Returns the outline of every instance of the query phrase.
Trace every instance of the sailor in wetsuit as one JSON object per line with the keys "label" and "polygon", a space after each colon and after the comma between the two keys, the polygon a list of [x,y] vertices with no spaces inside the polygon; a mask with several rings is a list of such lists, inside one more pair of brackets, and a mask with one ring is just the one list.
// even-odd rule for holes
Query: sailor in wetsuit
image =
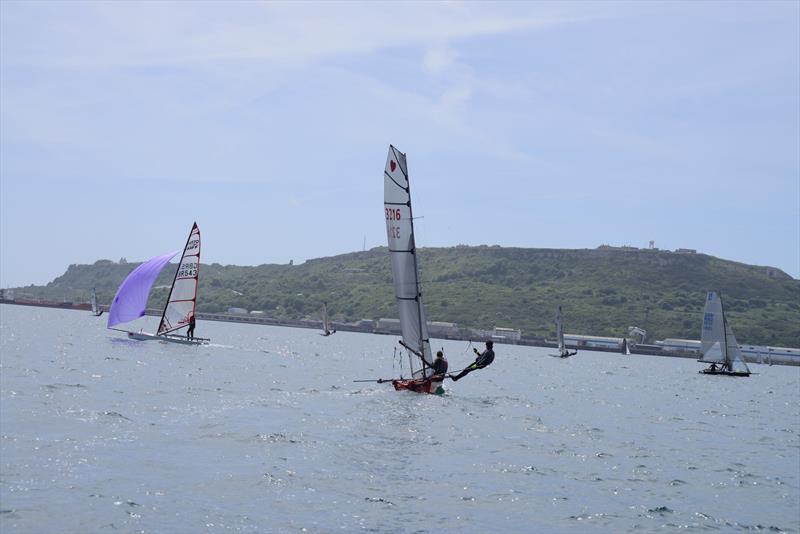
{"label": "sailor in wetsuit", "polygon": [[437,351],[436,357],[433,363],[432,368],[434,375],[445,375],[447,371],[448,367],[448,361],[444,358],[443,351],[439,350],[441,351]]}
{"label": "sailor in wetsuit", "polygon": [[194,333],[196,322],[194,314],[193,313],[190,317],[189,322],[189,326],[187,332],[187,339],[192,340],[194,339]]}
{"label": "sailor in wetsuit", "polygon": [[489,340],[485,342],[486,350],[479,354],[477,349],[473,349],[476,354],[478,355],[474,362],[456,375],[448,375],[453,381],[457,381],[473,371],[479,369],[485,368],[493,362],[495,355],[493,349],[493,342]]}

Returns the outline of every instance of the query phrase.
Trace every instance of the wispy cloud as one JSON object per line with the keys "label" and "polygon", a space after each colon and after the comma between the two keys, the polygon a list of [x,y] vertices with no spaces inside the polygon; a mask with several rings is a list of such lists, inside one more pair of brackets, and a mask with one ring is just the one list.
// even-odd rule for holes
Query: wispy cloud
{"label": "wispy cloud", "polygon": [[[2,2],[4,61],[75,68],[112,66],[171,65],[234,59],[264,59],[295,62],[345,54],[368,54],[380,49],[404,46],[419,46],[478,36],[534,29],[565,23],[571,20],[525,4],[511,5],[505,14],[490,4],[425,2],[325,2],[313,3],[249,2],[201,3],[169,2],[78,2],[52,3]],[[21,32],[28,32],[28,39],[19,39]]]}

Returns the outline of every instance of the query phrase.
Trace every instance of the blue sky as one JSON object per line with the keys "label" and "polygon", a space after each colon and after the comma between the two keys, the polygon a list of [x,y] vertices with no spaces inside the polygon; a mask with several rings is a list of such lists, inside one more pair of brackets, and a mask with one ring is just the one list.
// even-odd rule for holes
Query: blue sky
{"label": "blue sky", "polygon": [[343,253],[386,243],[382,206],[382,172],[389,142],[408,153],[419,245],[494,244],[525,247],[592,248],[602,244],[691,248],[735,261],[778,267],[800,277],[800,3],[796,2],[318,3],[18,2],[0,1],[0,287],[48,282],[72,263],[89,263],[101,258],[142,260],[182,246],[195,219],[204,237],[203,261],[245,265],[288,262]]}

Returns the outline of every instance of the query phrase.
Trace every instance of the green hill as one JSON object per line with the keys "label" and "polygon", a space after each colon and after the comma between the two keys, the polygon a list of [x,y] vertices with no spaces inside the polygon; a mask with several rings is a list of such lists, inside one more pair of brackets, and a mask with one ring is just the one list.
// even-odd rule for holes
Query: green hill
{"label": "green hill", "polygon": [[[705,293],[709,289],[721,290],[729,318],[739,340],[745,343],[800,347],[800,282],[775,268],[746,265],[701,254],[682,254],[663,251],[607,249],[573,250],[459,246],[419,249],[420,265],[427,314],[430,321],[449,321],[477,329],[498,326],[521,328],[525,337],[554,336],[553,315],[558,303],[563,306],[567,332],[621,336],[631,324],[647,329],[649,341],[669,337],[698,339]],[[382,248],[307,261],[300,265],[223,266],[218,264],[201,265],[199,311],[216,312],[235,307],[264,311],[269,315],[286,318],[318,317],[323,300],[328,302],[334,320],[353,320],[396,316],[387,249]],[[137,264],[101,260],[92,265],[70,265],[65,274],[43,287],[32,286],[16,289],[19,294],[87,301],[90,289],[96,286],[101,303],[110,302],[120,282]],[[165,287],[152,291],[150,306],[161,307],[167,295]],[[155,285],[169,285],[175,271],[167,268]]]}

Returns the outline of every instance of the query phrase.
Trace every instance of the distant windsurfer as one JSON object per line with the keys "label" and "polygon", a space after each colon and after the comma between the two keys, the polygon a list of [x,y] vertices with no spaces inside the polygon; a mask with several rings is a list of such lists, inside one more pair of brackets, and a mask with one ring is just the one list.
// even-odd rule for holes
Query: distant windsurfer
{"label": "distant windsurfer", "polygon": [[192,314],[189,319],[189,326],[187,332],[187,339],[192,340],[194,339],[194,333],[196,322],[195,316],[196,315]]}
{"label": "distant windsurfer", "polygon": [[479,369],[483,369],[492,363],[495,357],[493,349],[493,341],[489,340],[485,342],[486,349],[480,354],[477,349],[473,349],[477,356],[474,362],[456,375],[448,375],[453,381],[457,381],[473,371]]}

